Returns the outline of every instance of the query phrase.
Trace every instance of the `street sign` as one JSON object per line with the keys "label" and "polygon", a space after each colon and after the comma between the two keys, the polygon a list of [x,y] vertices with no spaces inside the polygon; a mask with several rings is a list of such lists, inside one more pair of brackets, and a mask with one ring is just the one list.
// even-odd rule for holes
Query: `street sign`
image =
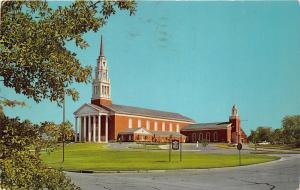
{"label": "street sign", "polygon": [[242,144],[240,143],[238,143],[237,148],[239,152],[239,164],[241,167],[241,154]]}
{"label": "street sign", "polygon": [[179,144],[180,146],[179,140],[172,140],[172,149],[174,150],[178,150],[179,148]]}
{"label": "street sign", "polygon": [[240,143],[238,143],[237,148],[239,150],[243,149],[242,148],[242,144]]}

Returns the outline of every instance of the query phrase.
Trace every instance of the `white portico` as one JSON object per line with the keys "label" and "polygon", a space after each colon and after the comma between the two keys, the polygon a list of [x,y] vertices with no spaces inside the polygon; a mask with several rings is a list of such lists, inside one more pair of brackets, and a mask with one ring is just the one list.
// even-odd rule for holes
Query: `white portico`
{"label": "white portico", "polygon": [[75,130],[76,134],[79,134],[79,136],[76,135],[75,140],[75,142],[79,141],[80,142],[108,142],[108,116],[109,112],[101,107],[96,105],[86,103],[86,104],[82,105],[78,110],[74,112],[75,120]]}

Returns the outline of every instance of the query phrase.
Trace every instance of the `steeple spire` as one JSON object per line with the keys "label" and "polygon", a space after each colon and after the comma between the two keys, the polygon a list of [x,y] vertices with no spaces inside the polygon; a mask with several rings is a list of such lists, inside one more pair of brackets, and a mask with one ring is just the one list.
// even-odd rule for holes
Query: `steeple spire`
{"label": "steeple spire", "polygon": [[104,53],[103,44],[103,39],[101,34],[101,38],[100,51],[100,57],[104,57]]}
{"label": "steeple spire", "polygon": [[97,60],[97,65],[95,69],[95,77],[93,81],[93,90],[92,96],[91,103],[99,106],[102,105],[110,105],[112,104],[111,95],[111,86],[109,77],[108,72],[108,66],[107,61],[104,55],[103,40],[102,35],[101,34],[100,51],[100,55]]}

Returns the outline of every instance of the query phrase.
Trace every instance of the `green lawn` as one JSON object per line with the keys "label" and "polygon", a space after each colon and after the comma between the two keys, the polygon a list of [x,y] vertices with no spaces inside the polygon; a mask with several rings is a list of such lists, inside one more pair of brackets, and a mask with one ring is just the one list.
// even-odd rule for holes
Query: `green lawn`
{"label": "green lawn", "polygon": [[[296,148],[292,145],[288,145],[284,144],[283,145],[279,144],[281,145],[275,144],[276,145],[271,144],[268,144],[264,145],[258,145],[256,146],[257,148],[272,149],[287,150],[300,151],[300,148]],[[249,147],[255,148],[255,146],[254,144],[249,144]]]}
{"label": "green lawn", "polygon": [[[221,167],[238,166],[238,155],[210,154],[195,152],[183,152],[183,161],[179,163],[179,152],[172,151],[172,161],[169,163],[168,151],[164,150],[159,151],[147,150],[132,150],[128,151],[124,150],[120,151],[106,149],[105,145],[99,144],[79,143],[77,144],[73,144],[66,146],[65,153],[65,164],[61,163],[62,154],[61,150],[57,150],[49,154],[45,153],[41,154],[43,159],[49,166],[57,168],[63,167],[66,170],[145,170],[168,169],[199,168],[210,168]],[[247,165],[257,163],[266,162],[278,159],[278,157],[273,156],[249,154],[244,154],[242,157],[242,165]]]}

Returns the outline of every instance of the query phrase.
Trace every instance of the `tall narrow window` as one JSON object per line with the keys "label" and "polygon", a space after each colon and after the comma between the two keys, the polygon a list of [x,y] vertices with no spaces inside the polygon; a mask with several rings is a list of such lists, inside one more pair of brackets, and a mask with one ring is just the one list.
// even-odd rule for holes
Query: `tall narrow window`
{"label": "tall narrow window", "polygon": [[176,124],[176,132],[179,133],[180,131],[179,124]]}
{"label": "tall narrow window", "polygon": [[210,133],[206,133],[206,141],[207,139],[210,143]]}
{"label": "tall narrow window", "polygon": [[165,131],[165,122],[162,122],[162,131]]}
{"label": "tall narrow window", "polygon": [[196,133],[192,133],[192,142],[196,142]]}
{"label": "tall narrow window", "polygon": [[173,124],[171,122],[169,125],[169,131],[172,132],[173,130]]}
{"label": "tall narrow window", "polygon": [[156,128],[158,128],[158,124],[156,120],[154,123],[154,131],[155,131],[159,130]]}
{"label": "tall narrow window", "polygon": [[150,121],[148,119],[146,122],[146,129],[149,130],[150,130]]}
{"label": "tall narrow window", "polygon": [[141,121],[142,120],[138,119],[138,128],[141,128]]}
{"label": "tall narrow window", "polygon": [[214,132],[214,141],[217,141],[218,140],[218,136],[217,132]]}
{"label": "tall narrow window", "polygon": [[197,140],[202,141],[203,139],[203,133],[200,133],[199,135],[199,139]]}
{"label": "tall narrow window", "polygon": [[128,123],[128,128],[132,128],[132,118],[129,118]]}

